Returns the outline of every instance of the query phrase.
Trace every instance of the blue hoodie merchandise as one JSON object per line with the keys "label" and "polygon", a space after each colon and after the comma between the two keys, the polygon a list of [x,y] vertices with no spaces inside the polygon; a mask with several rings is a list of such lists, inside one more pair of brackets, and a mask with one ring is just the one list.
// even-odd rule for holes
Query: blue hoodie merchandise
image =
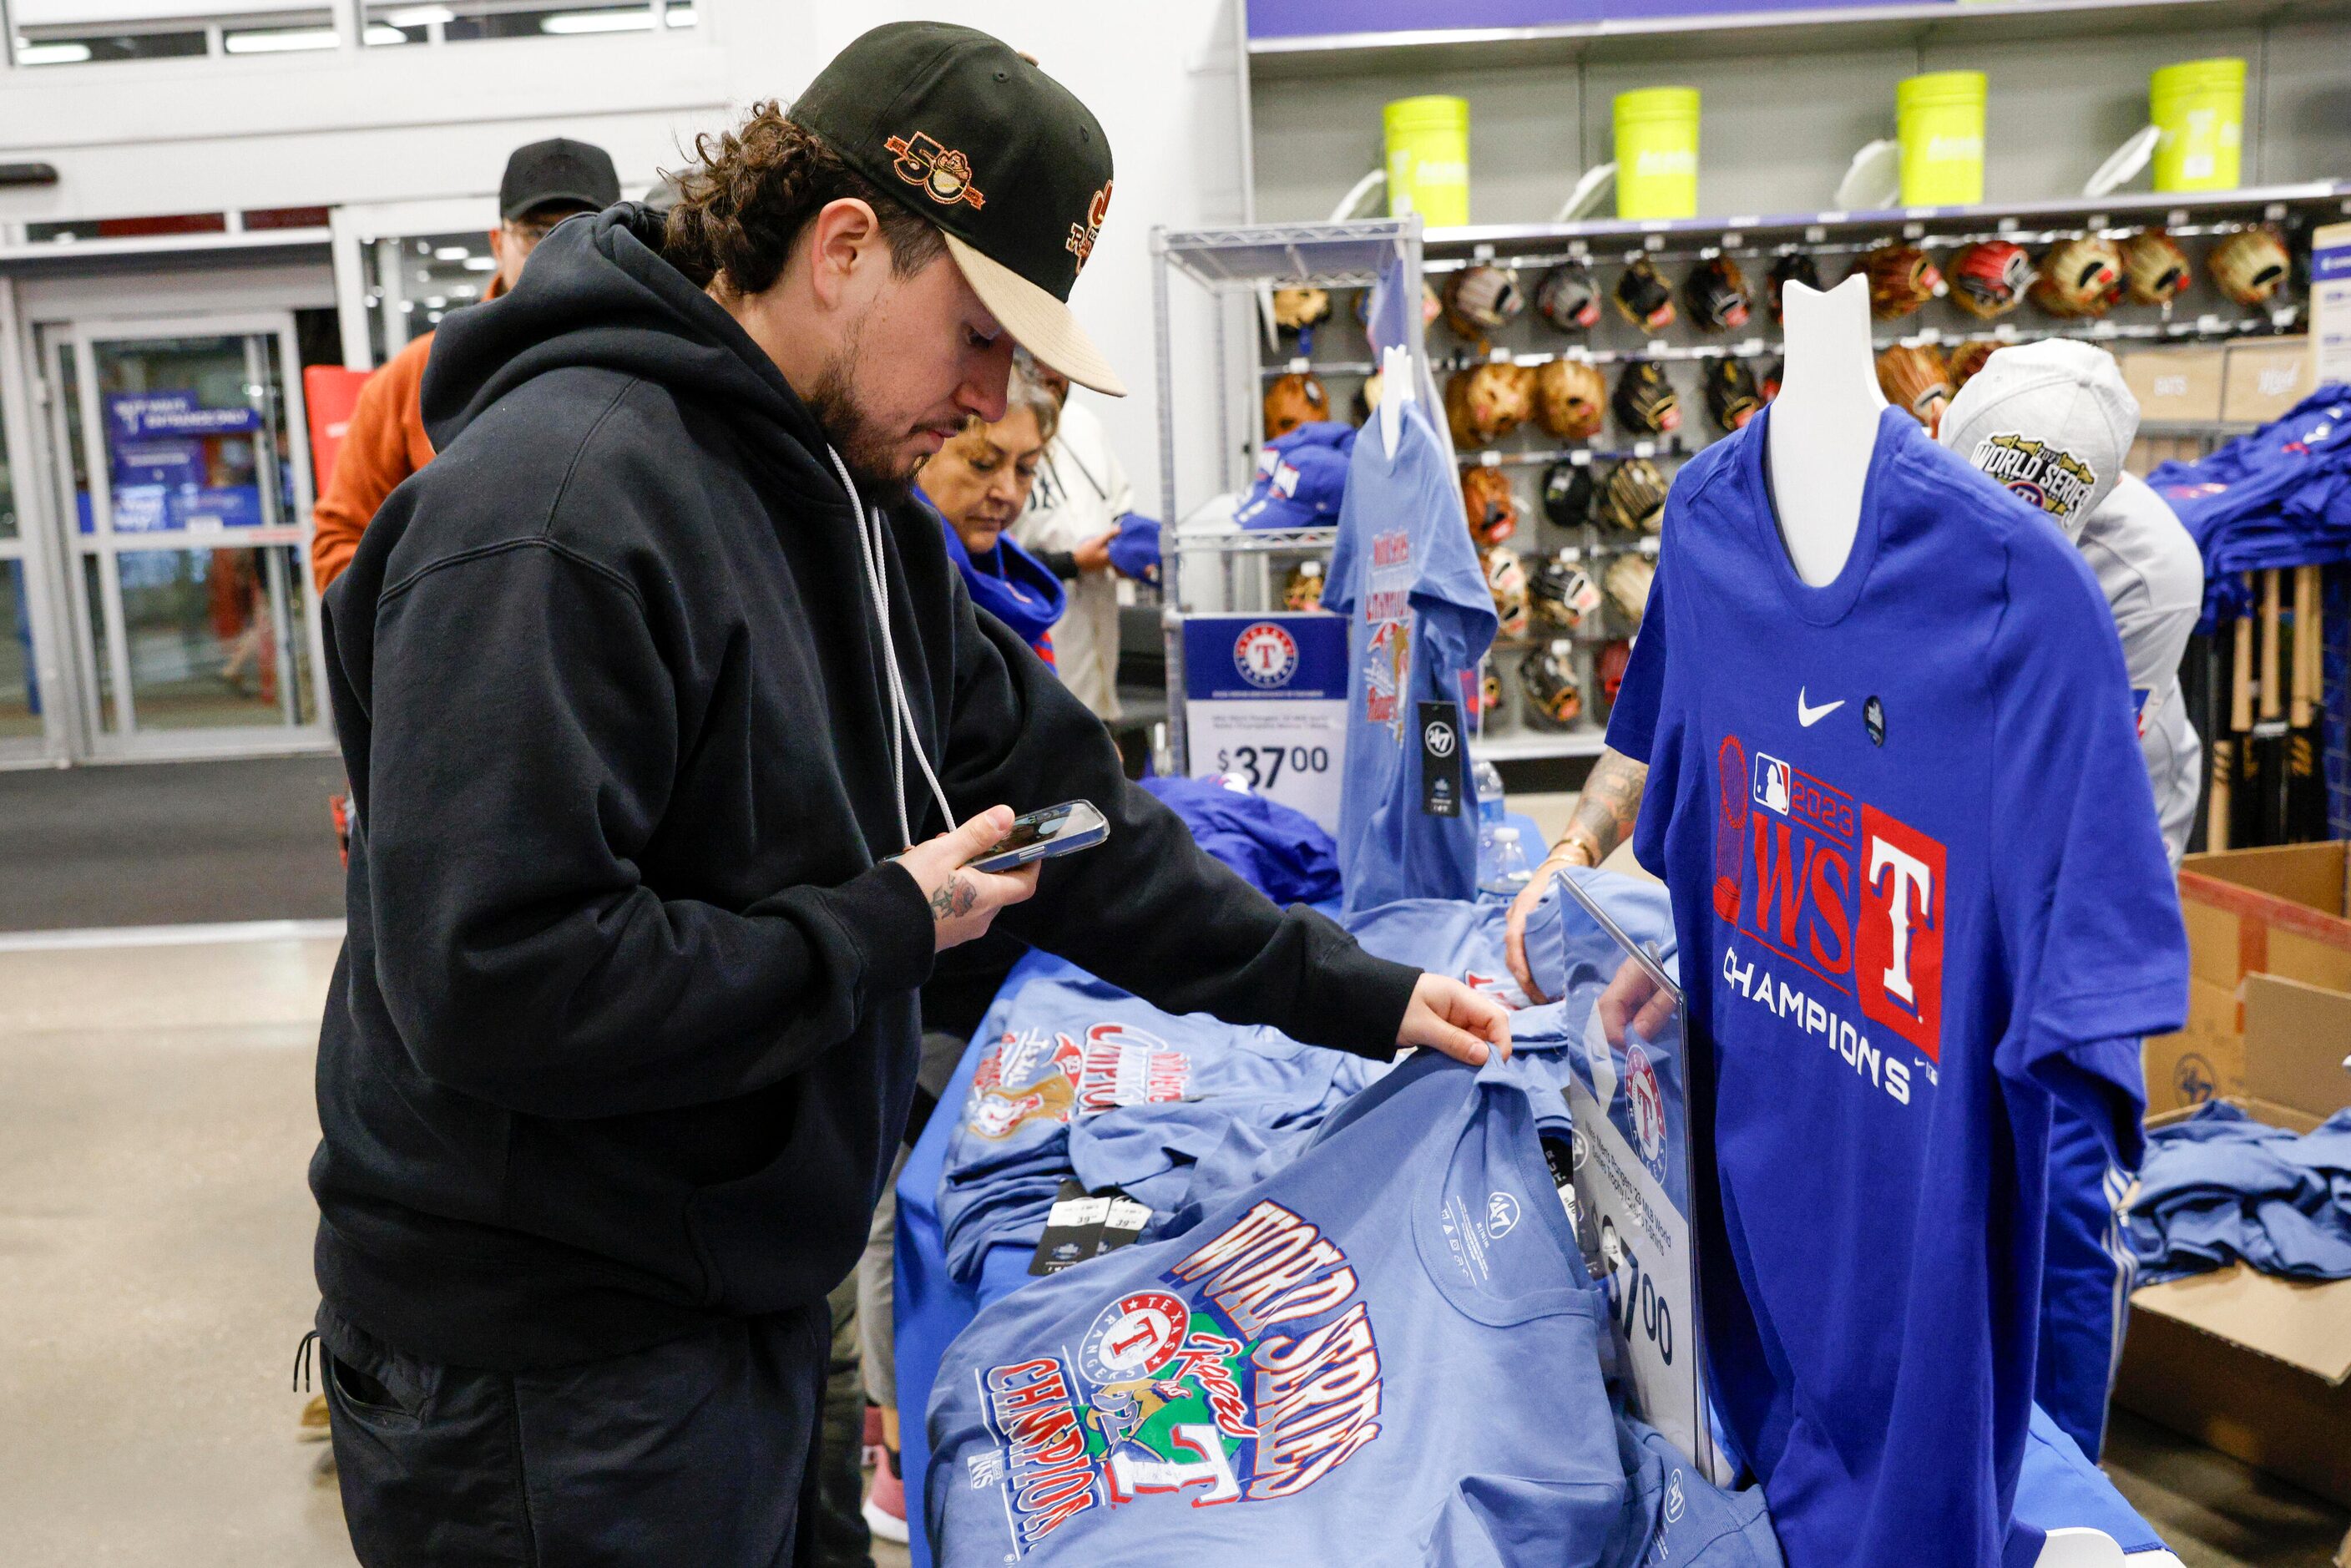
{"label": "blue hoodie merchandise", "polygon": [[2037,1404],[2032,1412],[2015,1501],[2016,1516],[2044,1531],[2058,1528],[2096,1528],[2114,1539],[2126,1555],[2167,1550],[2165,1543],[2056,1421]]}
{"label": "blue hoodie merchandise", "polygon": [[1280,1174],[1228,1202],[1183,1236],[1113,1254],[1021,1290],[984,1310],[946,1354],[930,1404],[926,1518],[940,1563],[1179,1561],[1567,1568],[1606,1561],[1626,1490],[1601,1371],[1600,1298],[1587,1284],[1535,1132],[1533,1110],[1520,1081],[1423,1052],[1350,1103],[1348,1121]]}
{"label": "blue hoodie merchandise", "polygon": [[2192,1116],[2153,1132],[2126,1231],[2145,1282],[2158,1282],[2242,1261],[2263,1272],[2313,1281],[2351,1278],[2351,1110],[2341,1111],[2306,1136],[2255,1121],[2233,1105],[2214,1101]]}
{"label": "blue hoodie merchandise", "polygon": [[1464,675],[1474,674],[1498,628],[1494,605],[1466,526],[1455,467],[1417,402],[1403,408],[1393,459],[1375,428],[1354,444],[1323,604],[1350,620],[1349,708],[1338,839],[1348,912],[1415,896],[1471,900],[1476,891],[1476,799],[1465,757],[1453,753],[1452,772],[1460,781],[1457,815],[1425,811],[1421,703],[1443,701],[1454,706],[1454,747],[1467,743],[1460,703]]}
{"label": "blue hoodie merchandise", "polygon": [[1214,778],[1152,777],[1140,784],[1184,820],[1203,849],[1242,876],[1277,904],[1318,904],[1339,897],[1341,886],[1335,842],[1329,832],[1303,812],[1246,789],[1237,789]]}
{"label": "blue hoodie merchandise", "polygon": [[1672,892],[1695,1038],[1711,1047],[1697,1110],[1717,1201],[1698,1205],[1708,1365],[1727,1435],[1761,1477],[1792,1568],[1899,1561],[1928,1568],[2031,1564],[2042,1532],[2011,1515],[2033,1387],[2053,1096],[2088,1118],[2120,1161],[2134,1164],[2143,1085],[2137,1038],[2178,1028],[2185,1014],[2187,947],[2114,631],[2090,570],[2039,513],[1937,445],[1899,409],[1882,415],[1848,560],[1831,584],[1806,585],[1787,559],[1765,472],[1770,410],[1683,468],[1668,497],[1658,575],[1611,723],[1610,745],[1651,767],[1635,850]]}
{"label": "blue hoodie merchandise", "polygon": [[1053,662],[1050,632],[1063,614],[1066,603],[1065,589],[1048,568],[1005,533],[991,550],[977,559],[969,554],[954,528],[942,522],[941,532],[948,557],[961,575],[975,607],[991,612],[1044,660]]}

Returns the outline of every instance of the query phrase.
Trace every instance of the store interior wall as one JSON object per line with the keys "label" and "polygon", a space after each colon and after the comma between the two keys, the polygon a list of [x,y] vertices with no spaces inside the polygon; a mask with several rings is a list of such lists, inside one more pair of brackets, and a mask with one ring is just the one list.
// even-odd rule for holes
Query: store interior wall
{"label": "store interior wall", "polygon": [[[865,28],[897,17],[932,17],[983,26],[1029,52],[1094,110],[1111,135],[1118,165],[1113,218],[1073,300],[1133,392],[1126,400],[1096,402],[1150,511],[1159,492],[1148,229],[1238,220],[1243,207],[1236,0],[1165,0],[1151,7],[1147,46],[1131,8],[1077,0],[703,0],[691,34],[536,40],[15,70],[2,81],[12,112],[0,121],[0,161],[47,161],[61,172],[55,187],[0,191],[0,222],[420,200],[492,193],[511,147],[556,133],[592,140],[612,152],[626,188],[646,187],[701,131],[721,127],[754,99],[794,97],[820,62]],[[1178,340],[1198,340],[1207,331],[1206,300],[1178,290]],[[1212,438],[1196,423],[1178,461],[1196,475],[1213,468]],[[1178,399],[1207,396],[1206,364],[1186,371]]]}
{"label": "store interior wall", "polygon": [[2249,61],[2246,184],[2341,177],[2351,165],[2351,89],[2341,63],[2351,57],[2351,21],[2334,19],[2226,29],[2151,30],[2125,36],[1809,52],[1712,54],[1692,49],[1673,59],[1537,59],[1506,68],[1465,67],[1409,59],[1351,65],[1343,74],[1255,73],[1252,83],[1257,217],[1263,222],[1320,218],[1381,156],[1381,109],[1388,100],[1422,93],[1456,93],[1470,102],[1471,222],[1492,224],[1549,221],[1583,169],[1611,157],[1613,98],[1645,86],[1691,85],[1702,93],[1699,211],[1718,214],[1815,211],[1829,206],[1852,154],[1870,140],[1893,135],[1896,83],[1917,72],[1971,68],[1988,73],[1986,200],[1996,204],[2074,196],[2109,152],[2147,122],[2148,74],[2173,61],[2233,54]]}

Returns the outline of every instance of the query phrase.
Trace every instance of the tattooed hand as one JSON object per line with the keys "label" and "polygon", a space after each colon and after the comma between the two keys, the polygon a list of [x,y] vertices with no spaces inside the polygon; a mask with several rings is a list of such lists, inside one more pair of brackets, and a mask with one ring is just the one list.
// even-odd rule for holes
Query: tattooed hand
{"label": "tattooed hand", "polygon": [[1015,815],[1008,807],[998,806],[969,820],[958,829],[910,849],[896,858],[922,892],[934,920],[936,952],[984,936],[999,908],[1026,900],[1034,892],[1040,868],[1035,863],[1008,874],[980,872],[966,864],[1009,831]]}
{"label": "tattooed hand", "polygon": [[1573,811],[1568,829],[1511,905],[1507,924],[1506,959],[1515,979],[1529,997],[1539,1002],[1549,1000],[1531,977],[1524,953],[1524,925],[1556,868],[1599,865],[1630,833],[1637,817],[1649,768],[1609,748],[1595,763]]}

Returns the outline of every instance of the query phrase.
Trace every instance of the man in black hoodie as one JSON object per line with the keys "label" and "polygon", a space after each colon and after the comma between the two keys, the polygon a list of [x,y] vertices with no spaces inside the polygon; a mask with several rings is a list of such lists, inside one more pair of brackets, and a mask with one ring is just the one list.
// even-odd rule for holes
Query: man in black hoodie
{"label": "man in black hoodie", "polygon": [[[438,459],[391,496],[329,600],[331,695],[354,793],[347,942],[323,1022],[319,1070],[319,1328],[346,1515],[365,1563],[770,1563],[792,1559],[825,1364],[828,1291],[852,1266],[908,1112],[918,1059],[916,993],[939,950],[1004,926],[1154,1001],[1383,1058],[1402,1042],[1478,1061],[1510,1040],[1501,1009],[1457,983],[1373,959],[1311,911],[1280,911],[1199,851],[1177,819],[1124,781],[1106,732],[1013,634],[971,607],[910,477],[965,418],[1000,416],[1014,340],[1084,384],[1120,390],[1064,303],[1109,204],[1111,152],[1091,113],[1020,55],[969,29],[902,23],[855,42],[784,116],[765,105],[733,135],[705,138],[668,224],[625,204],[554,230],[509,296],[445,323],[423,392]],[[1082,797],[1110,819],[1108,843],[1015,878],[965,867],[1022,810]]]}

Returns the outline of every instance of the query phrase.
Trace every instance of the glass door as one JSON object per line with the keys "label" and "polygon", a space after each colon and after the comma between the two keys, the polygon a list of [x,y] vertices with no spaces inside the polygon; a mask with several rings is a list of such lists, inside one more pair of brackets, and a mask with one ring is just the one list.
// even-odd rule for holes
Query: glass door
{"label": "glass door", "polygon": [[5,429],[0,429],[0,761],[37,759],[48,752],[48,722],[32,625],[39,586],[26,527],[20,517],[17,497],[21,471],[12,463]]}
{"label": "glass door", "polygon": [[76,751],[93,758],[177,758],[312,748],[330,743],[316,675],[322,661],[316,599],[308,568],[311,487],[291,315],[134,322],[73,322],[43,329],[41,346],[60,531],[78,707]]}

